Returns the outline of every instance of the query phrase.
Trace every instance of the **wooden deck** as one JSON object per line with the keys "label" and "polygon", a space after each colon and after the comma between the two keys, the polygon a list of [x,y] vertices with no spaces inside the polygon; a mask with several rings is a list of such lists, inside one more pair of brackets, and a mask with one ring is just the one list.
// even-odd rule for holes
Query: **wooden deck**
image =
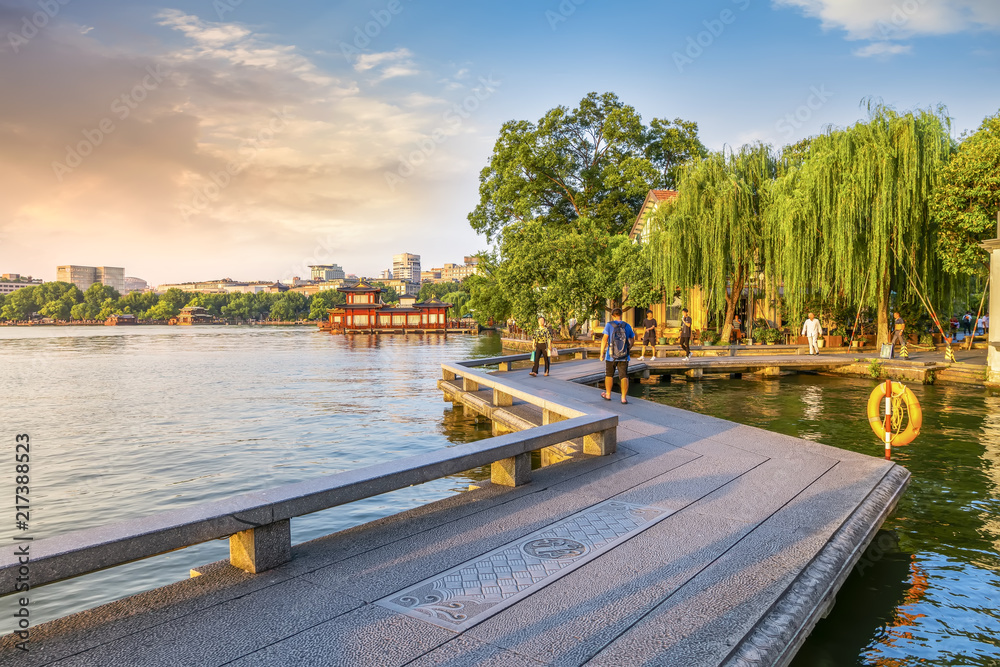
{"label": "wooden deck", "polygon": [[599,390],[579,383],[604,367],[598,360],[554,364],[551,377],[528,377],[526,369],[494,373],[507,393],[477,385],[473,369],[464,380],[447,369],[439,387],[447,398],[494,420],[500,432],[563,420],[545,407],[546,401],[573,406],[581,414],[617,414],[617,445],[608,456],[590,455],[582,440],[545,447],[529,482],[512,488],[490,484],[439,502],[294,547],[291,562],[254,576],[221,562],[199,569],[202,576],[32,629],[32,652],[17,655],[9,636],[0,648],[3,664],[118,665],[494,665],[498,666],[577,665],[785,665],[833,602],[838,589],[905,489],[910,474],[894,463],[633,398],[627,405],[601,399]]}

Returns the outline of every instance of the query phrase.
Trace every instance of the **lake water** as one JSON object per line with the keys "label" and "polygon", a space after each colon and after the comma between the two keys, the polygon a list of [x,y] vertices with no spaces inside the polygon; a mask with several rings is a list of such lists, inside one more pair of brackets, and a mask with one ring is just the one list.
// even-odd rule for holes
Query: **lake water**
{"label": "lake water", "polygon": [[[350,469],[491,436],[488,425],[442,401],[435,387],[442,361],[500,354],[499,338],[463,336],[332,336],[307,328],[261,327],[0,327],[0,378],[5,394],[0,435],[12,451],[15,433],[31,434],[31,534],[35,539]],[[820,623],[794,663],[796,667],[868,665],[1000,665],[1000,416],[1000,396],[965,387],[913,387],[926,412],[922,434],[911,446],[896,451],[895,458],[914,474],[897,513],[878,537],[868,565],[850,576],[830,617]],[[707,379],[654,386],[633,384],[634,395],[711,415],[878,456],[882,451],[862,415],[873,381],[801,375],[774,380]],[[187,577],[189,568],[228,557],[228,542],[220,540],[32,591],[33,624]],[[292,520],[293,542],[301,542],[460,492],[488,473],[479,470]],[[9,632],[13,599],[0,598],[0,632]],[[0,472],[0,493],[13,498],[12,461]],[[12,545],[14,516],[0,523],[0,545]]]}
{"label": "lake water", "polygon": [[[1000,666],[1000,407],[1000,396],[972,387],[910,385],[924,409],[923,431],[909,447],[895,449],[893,459],[910,470],[913,479],[895,514],[878,535],[864,567],[856,568],[841,590],[832,614],[820,623],[793,663],[794,667],[842,667],[856,665],[899,667],[914,665]],[[883,445],[873,436],[865,416],[866,401],[876,381],[800,375],[773,380],[717,379],[636,387],[632,394],[678,407],[875,456],[883,455]]]}
{"label": "lake water", "polygon": [[[31,435],[30,535],[36,539],[334,473],[491,436],[489,427],[442,401],[436,387],[441,362],[499,354],[500,338],[485,336],[335,336],[305,327],[139,327],[0,327],[0,382],[5,396],[0,433],[7,451],[13,451],[15,434]],[[31,611],[33,624],[188,577],[190,568],[228,557],[228,541],[221,540],[33,590]],[[292,520],[293,543],[302,542],[460,492],[479,476],[475,471]],[[13,597],[0,598],[0,633],[12,632]],[[3,497],[13,501],[14,472],[12,456],[0,474]],[[9,520],[0,521],[0,545],[11,545],[15,533],[12,502],[8,502]]]}

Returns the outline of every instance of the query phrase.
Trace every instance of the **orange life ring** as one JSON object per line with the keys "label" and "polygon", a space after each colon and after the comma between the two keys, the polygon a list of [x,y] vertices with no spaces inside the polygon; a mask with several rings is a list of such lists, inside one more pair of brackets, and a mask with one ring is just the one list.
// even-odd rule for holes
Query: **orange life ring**
{"label": "orange life ring", "polygon": [[[897,398],[901,397],[905,403],[908,415],[908,421],[906,429],[892,436],[890,441],[892,446],[897,447],[907,445],[919,435],[922,422],[922,411],[917,399],[911,390],[900,382],[892,382],[892,397]],[[884,400],[886,392],[885,383],[880,382],[872,391],[867,406],[867,414],[869,423],[873,431],[880,441],[884,443],[886,434],[883,422],[883,418],[880,414],[880,407]]]}

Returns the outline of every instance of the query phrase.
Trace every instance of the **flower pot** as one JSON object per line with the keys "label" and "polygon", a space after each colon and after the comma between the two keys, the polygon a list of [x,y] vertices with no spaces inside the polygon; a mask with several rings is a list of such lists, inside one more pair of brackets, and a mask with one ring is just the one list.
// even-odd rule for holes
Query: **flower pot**
{"label": "flower pot", "polygon": [[820,348],[824,348],[826,343],[825,338],[821,337],[817,339],[817,347]]}
{"label": "flower pot", "polygon": [[659,337],[658,340],[658,344],[661,345],[666,345],[667,341],[666,337]]}

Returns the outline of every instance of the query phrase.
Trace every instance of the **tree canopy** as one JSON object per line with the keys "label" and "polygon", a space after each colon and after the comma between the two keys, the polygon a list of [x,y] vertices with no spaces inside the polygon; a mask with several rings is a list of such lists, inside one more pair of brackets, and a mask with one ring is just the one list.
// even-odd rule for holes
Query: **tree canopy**
{"label": "tree canopy", "polygon": [[988,269],[988,254],[978,245],[981,241],[995,237],[997,214],[1000,209],[1000,114],[986,118],[978,130],[961,142],[955,155],[942,170],[940,183],[931,201],[931,210],[937,226],[937,250],[944,270],[957,275],[984,276]]}

